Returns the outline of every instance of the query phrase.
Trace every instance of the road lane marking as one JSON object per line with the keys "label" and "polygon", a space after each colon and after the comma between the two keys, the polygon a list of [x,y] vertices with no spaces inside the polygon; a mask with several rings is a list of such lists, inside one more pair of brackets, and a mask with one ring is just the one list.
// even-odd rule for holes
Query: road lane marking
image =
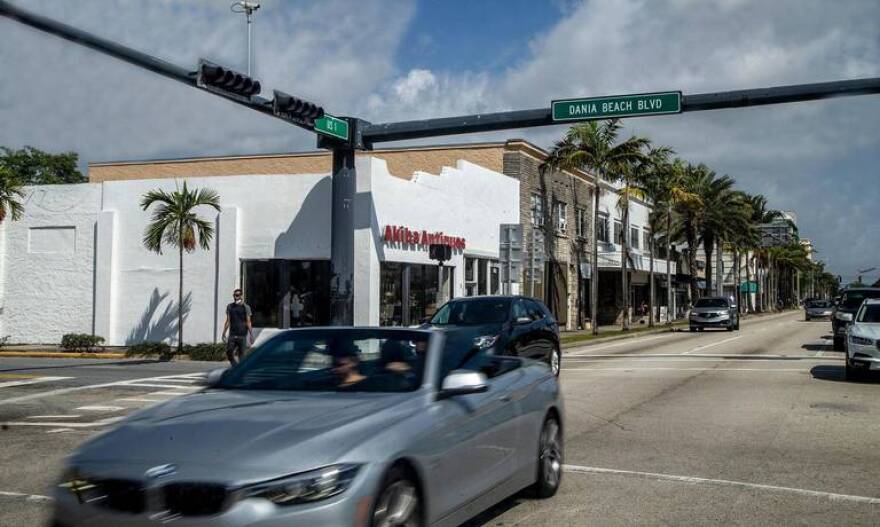
{"label": "road lane marking", "polygon": [[[804,360],[816,361],[818,357],[812,356],[763,355],[759,354],[692,354],[684,355],[680,353],[673,354],[608,354],[572,357],[564,359],[566,363],[575,362],[610,362],[606,360],[594,360],[598,359],[633,358],[644,359],[674,359],[671,361],[697,362],[701,359],[708,359],[711,361],[735,360],[740,361],[781,361]],[[822,360],[843,360],[843,357],[823,357]],[[649,360],[643,362],[651,362]]]}
{"label": "road lane marking", "polygon": [[124,410],[126,407],[113,406],[92,405],[88,406],[84,406],[76,408],[74,410],[83,411],[94,411],[98,412],[105,411],[117,411]]}
{"label": "road lane marking", "polygon": [[124,418],[122,417],[113,417],[91,422],[60,422],[56,421],[48,422],[30,422],[24,421],[2,422],[3,427],[4,426],[46,427],[59,428],[59,427],[74,428],[90,428],[106,426],[114,423]]}
{"label": "road lane marking", "polygon": [[23,498],[29,501],[52,501],[52,498],[48,496],[20,493],[21,492],[0,491],[0,496],[5,497],[19,498]]}
{"label": "road lane marking", "polygon": [[562,356],[570,356],[587,355],[594,351],[624,346],[633,344],[637,344],[670,336],[676,333],[671,332],[669,333],[665,333],[657,336],[642,338],[622,339],[622,342],[612,344],[593,346],[587,345],[574,348],[576,350],[583,348],[588,348],[580,352],[576,351],[566,353]]}
{"label": "road lane marking", "polygon": [[[144,383],[130,383],[123,386],[144,387],[158,388],[177,389],[186,389],[190,387],[176,385],[166,384]],[[201,389],[201,387],[193,387],[192,389],[196,390]]]}
{"label": "road lane marking", "polygon": [[28,416],[27,419],[75,419],[81,417],[81,415],[40,415],[36,416]]}
{"label": "road lane marking", "polygon": [[131,385],[131,383],[155,381],[164,379],[181,377],[181,375],[170,375],[172,376],[153,377],[111,382],[92,385],[87,385],[56,389],[28,395],[10,398],[0,400],[0,405],[14,404],[38,399],[60,395],[64,395],[81,391],[103,388]]}
{"label": "road lane marking", "polygon": [[74,377],[66,377],[46,376],[44,377],[39,377],[13,381],[4,382],[0,382],[0,388],[4,388],[11,387],[29,385],[48,382],[70,379]]}
{"label": "road lane marking", "polygon": [[739,335],[734,337],[733,337],[712,343],[703,345],[702,346],[698,346],[689,351],[683,352],[682,355],[686,355],[696,351],[698,351],[716,346],[730,342],[738,339],[743,337],[743,335]]}
{"label": "road lane marking", "polygon": [[117,401],[134,402],[146,402],[155,403],[164,402],[168,399],[160,399],[140,398],[121,398]]}
{"label": "road lane marking", "polygon": [[193,392],[182,392],[166,391],[163,391],[159,392],[154,392],[148,395],[161,396],[169,396],[174,397],[179,396],[188,395]]}
{"label": "road lane marking", "polygon": [[798,488],[728,480],[635,471],[619,470],[595,467],[572,465],[563,465],[564,470],[573,473],[622,475],[662,481],[732,487],[751,490],[761,490],[793,494],[804,496],[829,499],[833,501],[845,501],[872,504],[880,504],[880,498],[835,493]]}

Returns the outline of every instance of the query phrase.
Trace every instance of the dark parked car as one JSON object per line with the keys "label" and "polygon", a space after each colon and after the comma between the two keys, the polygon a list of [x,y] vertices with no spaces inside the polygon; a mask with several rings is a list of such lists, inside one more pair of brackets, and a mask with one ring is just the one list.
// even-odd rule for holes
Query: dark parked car
{"label": "dark parked car", "polygon": [[728,331],[739,330],[740,322],[737,307],[730,299],[723,297],[705,297],[697,300],[690,312],[689,319],[689,323],[690,331],[701,330],[708,327],[728,329]]}
{"label": "dark parked car", "polygon": [[471,355],[476,356],[478,351],[488,350],[497,355],[509,355],[541,360],[549,365],[554,375],[559,376],[561,361],[559,338],[559,328],[554,316],[544,304],[535,299],[517,296],[483,296],[454,299],[444,304],[423,327],[443,329],[447,334],[447,346],[470,347]]}
{"label": "dark parked car", "polygon": [[868,298],[880,298],[880,288],[851,288],[843,292],[840,297],[840,300],[834,311],[832,318],[833,342],[833,349],[839,351],[843,351],[847,328],[852,322],[855,314],[861,306],[863,301]]}

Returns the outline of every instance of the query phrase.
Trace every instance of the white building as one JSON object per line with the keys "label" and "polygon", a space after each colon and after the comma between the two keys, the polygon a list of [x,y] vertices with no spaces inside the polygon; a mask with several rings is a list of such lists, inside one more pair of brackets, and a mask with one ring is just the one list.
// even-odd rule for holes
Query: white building
{"label": "white building", "polygon": [[[73,185],[28,187],[23,219],[0,225],[0,335],[10,335],[10,342],[57,343],[64,333],[92,333],[104,337],[108,345],[123,345],[147,340],[176,342],[179,264],[176,250],[170,247],[161,255],[145,250],[141,238],[151,215],[138,206],[143,193],[153,189],[173,190],[180,180],[159,176]],[[464,257],[498,258],[500,223],[519,223],[519,180],[463,160],[435,174],[415,173],[406,178],[391,174],[384,160],[359,155],[357,162],[354,307],[356,324],[410,324],[432,313],[445,298],[465,295]],[[328,287],[317,287],[329,279],[330,237],[330,176],[327,172],[187,177],[189,188],[211,188],[219,192],[222,212],[201,209],[200,214],[214,222],[216,233],[209,251],[198,250],[184,257],[184,340],[189,343],[218,341],[222,330],[225,309],[234,288],[241,287],[254,312],[254,323],[261,328],[278,328],[326,322],[329,316]],[[427,244],[433,236],[450,236],[457,246],[447,267],[442,291],[438,292],[438,266],[428,258]]]}

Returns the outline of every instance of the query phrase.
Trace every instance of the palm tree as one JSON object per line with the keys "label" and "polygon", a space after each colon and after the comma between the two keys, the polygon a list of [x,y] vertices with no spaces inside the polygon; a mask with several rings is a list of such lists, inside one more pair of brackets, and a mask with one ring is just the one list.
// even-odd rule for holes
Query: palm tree
{"label": "palm tree", "polygon": [[572,126],[563,139],[555,143],[547,159],[541,165],[542,170],[582,170],[595,173],[597,177],[594,195],[593,220],[593,233],[591,261],[592,266],[591,289],[591,325],[593,334],[598,334],[598,281],[599,277],[598,260],[598,241],[596,237],[598,230],[598,214],[602,181],[613,180],[625,164],[642,156],[642,150],[646,143],[644,139],[632,137],[622,142],[617,142],[621,127],[619,120],[589,121]]}
{"label": "palm tree", "polygon": [[214,231],[212,224],[198,216],[196,209],[201,206],[211,207],[219,212],[220,208],[218,192],[210,189],[197,189],[189,190],[185,180],[182,188],[169,193],[160,189],[147,192],[141,200],[141,208],[146,211],[154,204],[158,204],[144,233],[143,244],[149,250],[162,255],[163,243],[178,248],[179,255],[178,343],[178,354],[182,353],[183,341],[183,280],[184,276],[183,259],[184,251],[193,252],[198,244],[204,250],[209,250]]}
{"label": "palm tree", "polygon": [[682,177],[682,186],[691,198],[684,200],[678,200],[675,205],[676,223],[674,235],[676,239],[684,240],[687,245],[687,255],[690,278],[689,294],[691,303],[699,296],[699,290],[697,286],[696,267],[696,251],[698,247],[698,240],[700,220],[704,206],[702,196],[706,194],[705,187],[711,179],[712,171],[704,164],[694,165],[686,163]]}
{"label": "palm tree", "polygon": [[13,221],[17,221],[23,213],[24,209],[23,205],[20,200],[25,196],[18,179],[14,175],[12,171],[6,167],[0,165],[0,224],[9,216]]}
{"label": "palm tree", "polygon": [[702,242],[706,263],[706,288],[711,294],[713,290],[713,252],[717,244],[719,252],[724,241],[732,237],[734,233],[741,231],[746,223],[747,210],[740,193],[736,192],[733,188],[735,180],[726,175],[717,178],[714,172],[708,171],[704,176],[699,188],[702,204],[698,219],[699,236]]}
{"label": "palm tree", "polygon": [[[771,256],[766,247],[762,247],[761,240],[760,226],[766,224],[783,217],[780,211],[767,208],[767,199],[762,195],[751,195],[745,198],[751,210],[749,221],[750,234],[749,247],[755,254],[754,259],[757,273],[759,265],[761,269],[761,287],[756,299],[760,302],[760,310],[764,311],[768,307],[769,299],[767,295],[768,291],[765,283]],[[749,311],[755,311],[756,306],[752,305],[751,295],[749,295]],[[747,261],[747,282],[750,281],[750,273]]]}

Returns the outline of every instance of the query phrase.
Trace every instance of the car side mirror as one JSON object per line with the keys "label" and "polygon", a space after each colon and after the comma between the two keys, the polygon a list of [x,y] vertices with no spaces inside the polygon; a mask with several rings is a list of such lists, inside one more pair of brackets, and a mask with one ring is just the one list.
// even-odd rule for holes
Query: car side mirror
{"label": "car side mirror", "polygon": [[532,322],[532,319],[529,317],[517,317],[515,321],[517,325],[521,325],[528,324]]}
{"label": "car side mirror", "polygon": [[223,376],[228,370],[228,368],[219,368],[209,371],[202,382],[197,383],[208,387],[214,387],[219,383]]}
{"label": "car side mirror", "polygon": [[447,375],[442,384],[442,388],[438,394],[438,400],[449,398],[455,396],[486,392],[489,388],[486,375],[482,373],[469,370],[454,370]]}

